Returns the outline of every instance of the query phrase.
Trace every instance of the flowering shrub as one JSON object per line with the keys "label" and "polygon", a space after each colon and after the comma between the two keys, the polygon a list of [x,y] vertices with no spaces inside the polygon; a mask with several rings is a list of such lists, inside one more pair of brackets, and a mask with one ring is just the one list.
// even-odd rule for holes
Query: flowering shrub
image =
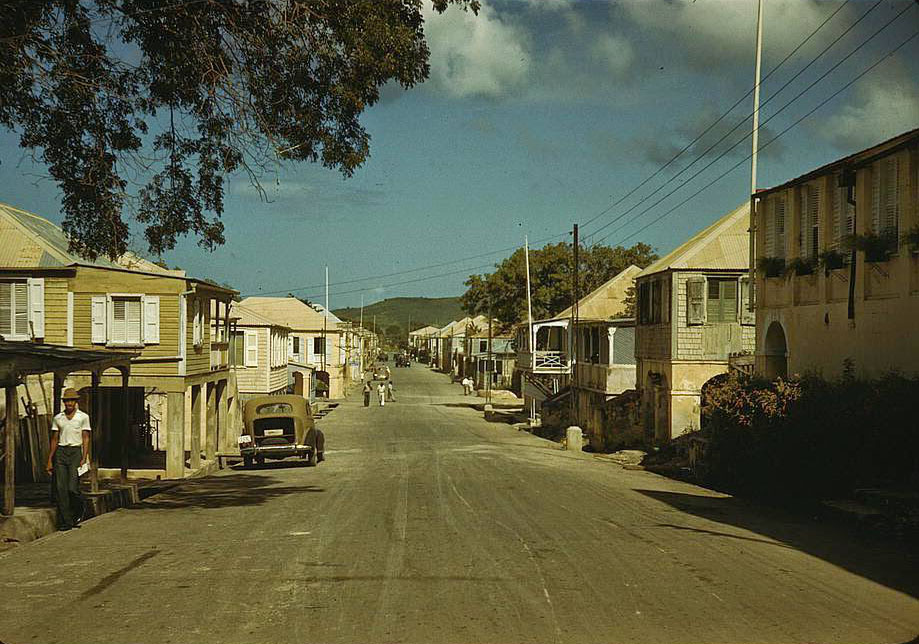
{"label": "flowering shrub", "polygon": [[706,386],[703,397],[702,431],[710,441],[705,467],[705,479],[712,484],[746,494],[784,500],[827,497],[846,494],[859,487],[910,485],[919,483],[919,431],[917,427],[915,402],[919,397],[919,379],[891,374],[875,380],[858,380],[849,376],[830,382],[813,377],[768,381],[733,375]]}

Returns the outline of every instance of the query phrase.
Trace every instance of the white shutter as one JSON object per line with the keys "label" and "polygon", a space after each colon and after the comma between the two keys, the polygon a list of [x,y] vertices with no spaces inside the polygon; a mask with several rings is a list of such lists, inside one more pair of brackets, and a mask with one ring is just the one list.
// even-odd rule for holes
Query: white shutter
{"label": "white shutter", "polygon": [[256,330],[244,330],[245,344],[245,367],[256,367],[258,364],[258,335]]}
{"label": "white shutter", "polygon": [[202,343],[201,306],[201,301],[197,297],[192,300],[193,332],[193,345],[198,346]]}
{"label": "white shutter", "polygon": [[294,357],[294,346],[293,337],[289,335],[288,336],[287,340],[288,348],[288,357]]}
{"label": "white shutter", "polygon": [[784,193],[774,197],[773,206],[774,210],[775,232],[775,256],[783,258],[786,256],[785,243],[785,220],[786,206]]}
{"label": "white shutter", "polygon": [[768,207],[763,207],[762,211],[764,222],[764,236],[765,256],[770,257],[775,257],[775,197],[771,197],[768,203]]}
{"label": "white shutter", "polygon": [[687,325],[700,325],[705,323],[706,315],[705,299],[706,287],[706,278],[703,276],[695,275],[689,277],[687,281]]}
{"label": "white shutter", "polygon": [[140,298],[135,299],[125,299],[125,338],[127,343],[135,345],[142,343],[143,325],[143,320],[142,303]]}
{"label": "white shutter", "polygon": [[877,234],[881,234],[881,217],[880,213],[881,209],[881,163],[877,161],[872,164],[871,173],[872,184],[871,191],[871,203],[872,225],[872,231]]}
{"label": "white shutter", "polygon": [[30,337],[29,329],[28,286],[27,282],[16,282],[12,284],[14,308],[13,327],[14,335],[25,338]]}
{"label": "white shutter", "polygon": [[146,344],[158,344],[160,341],[160,300],[159,296],[147,295],[142,297],[143,309],[143,342]]}
{"label": "white shutter", "polygon": [[891,156],[884,160],[884,191],[882,233],[897,237],[899,233],[898,229],[899,219],[899,161],[897,156]]}
{"label": "white shutter", "polygon": [[31,336],[34,338],[45,338],[44,309],[44,278],[28,278],[28,312],[31,329]]}
{"label": "white shutter", "polygon": [[327,334],[325,338],[325,342],[326,362],[327,366],[332,364],[333,348],[334,343],[333,341],[335,336]]}
{"label": "white shutter", "polygon": [[73,346],[74,342],[74,292],[67,292],[67,315],[66,342],[68,346]]}
{"label": "white shutter", "polygon": [[13,308],[12,293],[12,282],[0,282],[0,335],[7,336],[12,334],[12,312]]}
{"label": "white shutter", "polygon": [[92,329],[91,340],[92,344],[105,344],[107,337],[107,300],[106,296],[93,296],[91,306],[91,325]]}

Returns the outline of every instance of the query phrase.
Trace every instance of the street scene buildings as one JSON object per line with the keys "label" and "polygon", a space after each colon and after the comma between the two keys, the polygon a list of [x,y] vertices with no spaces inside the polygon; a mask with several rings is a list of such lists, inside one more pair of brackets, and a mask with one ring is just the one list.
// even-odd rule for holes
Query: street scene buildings
{"label": "street scene buildings", "polygon": [[0,351],[0,643],[480,643],[919,643],[919,63],[919,1],[761,0],[305,2],[30,1],[6,2],[0,26]]}

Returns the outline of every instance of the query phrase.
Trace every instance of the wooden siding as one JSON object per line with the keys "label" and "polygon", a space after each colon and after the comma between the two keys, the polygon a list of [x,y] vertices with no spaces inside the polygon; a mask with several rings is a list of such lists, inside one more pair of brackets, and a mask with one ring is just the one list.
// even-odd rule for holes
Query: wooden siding
{"label": "wooden siding", "polygon": [[[184,281],[133,273],[83,267],[79,267],[76,276],[70,280],[70,290],[74,292],[74,347],[98,350],[102,345],[92,343],[91,329],[92,323],[91,304],[93,295],[105,295],[109,293],[137,293],[147,295],[158,295],[160,299],[160,334],[159,343],[145,345],[141,353],[141,358],[168,358],[177,356],[179,351],[178,345],[179,293],[184,287]],[[151,363],[137,362],[132,363],[132,376],[172,376],[177,374],[178,364],[175,360]],[[66,290],[60,305],[64,319],[64,340],[66,340]]]}
{"label": "wooden siding", "polygon": [[67,295],[69,287],[69,280],[65,277],[44,277],[44,316],[45,330],[44,343],[65,345],[67,341]]}

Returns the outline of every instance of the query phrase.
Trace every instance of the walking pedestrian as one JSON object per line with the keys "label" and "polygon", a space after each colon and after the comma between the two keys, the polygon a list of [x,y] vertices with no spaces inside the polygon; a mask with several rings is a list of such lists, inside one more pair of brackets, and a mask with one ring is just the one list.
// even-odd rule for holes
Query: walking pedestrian
{"label": "walking pedestrian", "polygon": [[91,429],[89,416],[78,408],[79,395],[76,390],[69,388],[63,392],[62,398],[65,409],[53,417],[49,457],[46,468],[49,473],[53,473],[58,509],[58,530],[67,530],[78,526],[84,511],[84,502],[79,488],[78,469],[88,463],[89,456]]}
{"label": "walking pedestrian", "polygon": [[464,391],[464,396],[470,395],[472,391],[472,386],[473,384],[470,378],[467,376],[463,378],[462,383]]}
{"label": "walking pedestrian", "polygon": [[364,407],[369,407],[372,390],[369,379],[363,386],[363,401]]}
{"label": "walking pedestrian", "polygon": [[386,390],[383,382],[379,382],[377,389],[377,392],[379,404],[381,407],[385,405],[385,396]]}
{"label": "walking pedestrian", "polygon": [[387,391],[387,397],[390,402],[395,402],[394,395],[394,385],[392,381],[393,380],[389,380],[386,385]]}

